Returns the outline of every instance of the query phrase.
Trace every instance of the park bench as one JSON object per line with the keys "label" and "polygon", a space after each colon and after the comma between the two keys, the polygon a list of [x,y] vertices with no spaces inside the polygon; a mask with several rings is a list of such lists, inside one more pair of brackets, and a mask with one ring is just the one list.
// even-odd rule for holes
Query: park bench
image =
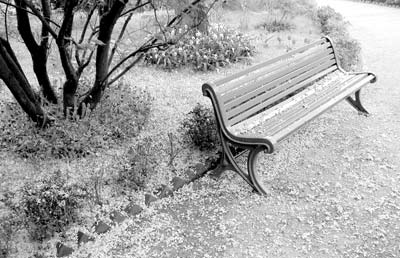
{"label": "park bench", "polygon": [[[219,167],[214,173],[219,174],[226,170],[231,170],[235,171],[256,190],[262,194],[266,194],[265,188],[255,167],[256,158],[260,152],[273,153],[277,144],[305,124],[345,99],[361,114],[368,114],[367,110],[363,107],[360,101],[360,91],[363,86],[376,81],[376,76],[372,73],[366,72],[352,73],[344,71],[340,66],[331,39],[324,37],[317,41],[274,58],[212,83],[205,83],[202,87],[203,95],[209,97],[212,101],[219,133],[222,144],[222,155]],[[238,148],[248,152],[247,163],[247,172],[238,165],[236,152]]]}

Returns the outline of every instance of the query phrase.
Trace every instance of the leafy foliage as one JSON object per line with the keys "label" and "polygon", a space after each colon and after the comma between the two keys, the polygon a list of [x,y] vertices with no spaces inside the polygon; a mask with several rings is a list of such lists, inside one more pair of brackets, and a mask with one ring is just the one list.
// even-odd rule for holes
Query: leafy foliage
{"label": "leafy foliage", "polygon": [[342,33],[347,34],[347,32],[346,28],[347,24],[344,20],[343,16],[332,8],[328,6],[324,6],[317,9],[315,15],[315,20],[317,20],[318,21],[321,28],[322,33],[328,35],[334,33]]}
{"label": "leafy foliage", "polygon": [[271,20],[265,21],[255,27],[260,28],[261,28],[269,32],[279,32],[284,31],[291,30],[295,28],[294,24],[290,23],[289,20],[285,19],[275,19]]}
{"label": "leafy foliage", "polygon": [[32,157],[44,158],[49,157],[61,158],[65,157],[74,158],[82,157],[121,142],[138,134],[146,122],[151,109],[152,99],[147,91],[137,88],[131,86],[126,83],[119,83],[113,91],[109,91],[104,98],[104,100],[95,111],[88,111],[85,117],[80,118],[75,114],[63,120],[62,106],[50,111],[58,117],[52,126],[43,130],[27,119],[19,119],[24,116],[20,107],[15,103],[6,103],[1,110],[2,123],[0,123],[0,128],[3,132],[0,138],[0,147],[12,150],[25,158]]}
{"label": "leafy foliage", "polygon": [[217,127],[215,119],[214,113],[211,109],[206,107],[199,103],[193,108],[193,110],[189,112],[187,117],[183,120],[181,125],[181,129],[186,139],[185,140],[200,148],[200,150],[211,150],[215,148],[219,145],[219,139],[217,131]]}
{"label": "leafy foliage", "polygon": [[330,36],[335,44],[339,61],[342,67],[346,70],[354,70],[361,65],[361,47],[358,41],[352,38],[347,31],[347,27],[348,23],[344,21],[344,19],[341,14],[337,13],[334,9],[328,6],[317,8],[315,13],[314,18],[320,26],[323,34]]}
{"label": "leafy foliage", "polygon": [[79,201],[85,193],[85,191],[75,185],[68,185],[66,179],[58,171],[50,177],[38,182],[25,184],[22,190],[22,197],[20,202],[15,209],[18,210],[24,215],[25,224],[33,240],[41,241],[51,236],[57,232],[63,232],[69,224],[73,222],[77,219],[77,215],[76,211],[79,206]]}
{"label": "leafy foliage", "polygon": [[136,189],[145,187],[150,176],[154,173],[157,166],[157,159],[156,157],[157,151],[156,147],[152,138],[146,137],[138,142],[134,148],[130,148],[128,152],[127,162],[128,164],[124,170],[120,171],[118,177],[118,181],[123,184],[132,188]]}
{"label": "leafy foliage", "polygon": [[248,38],[234,30],[222,25],[211,26],[208,35],[197,31],[192,31],[186,34],[182,34],[182,30],[172,30],[168,36],[170,37],[172,42],[177,42],[166,50],[162,50],[154,49],[146,54],[145,61],[148,64],[153,64],[168,70],[175,69],[185,66],[191,66],[195,70],[200,70],[205,71],[210,70],[214,70],[220,67],[247,59],[254,54],[255,49],[251,44]]}

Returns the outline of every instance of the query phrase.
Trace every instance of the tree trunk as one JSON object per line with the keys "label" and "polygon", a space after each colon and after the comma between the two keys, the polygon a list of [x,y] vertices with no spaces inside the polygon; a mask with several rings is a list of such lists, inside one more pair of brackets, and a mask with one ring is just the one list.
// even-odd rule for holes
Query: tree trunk
{"label": "tree trunk", "polygon": [[105,79],[108,73],[109,56],[110,44],[111,37],[115,24],[128,1],[124,0],[123,1],[119,0],[120,1],[113,1],[111,8],[105,13],[101,17],[98,38],[98,40],[102,42],[102,44],[97,46],[96,61],[96,72],[94,85],[86,97],[85,97],[80,105],[78,113],[82,114],[83,109],[83,105],[91,109],[95,109],[101,98],[107,85],[107,81]]}
{"label": "tree trunk", "polygon": [[34,92],[27,79],[12,49],[7,41],[0,37],[0,77],[4,82],[18,102],[27,115],[36,123],[41,126],[45,126],[49,121],[41,105],[38,95]]}
{"label": "tree trunk", "polygon": [[63,86],[63,99],[64,115],[68,115],[67,114],[68,109],[71,113],[75,109],[76,99],[75,95],[78,87],[79,80],[79,76],[72,63],[71,58],[71,54],[68,50],[69,45],[72,44],[70,40],[72,33],[74,17],[74,9],[78,3],[78,0],[70,0],[65,2],[64,13],[64,19],[60,29],[58,37],[56,40],[60,56],[60,58],[66,78],[66,81]]}
{"label": "tree trunk", "polygon": [[[43,26],[42,31],[42,41],[40,46],[36,41],[33,35],[31,28],[29,17],[25,10],[27,7],[24,1],[16,0],[15,3],[20,8],[16,8],[18,26],[18,30],[25,44],[28,49],[32,59],[34,72],[38,81],[44,96],[49,102],[56,104],[58,101],[55,93],[50,82],[48,75],[47,67],[48,47],[48,31]],[[46,18],[50,19],[50,13],[48,0],[42,2],[43,7]]]}
{"label": "tree trunk", "polygon": [[47,57],[42,54],[36,54],[32,55],[33,64],[33,68],[37,79],[41,88],[43,95],[50,103],[57,104],[58,100],[56,95],[53,89],[48,75],[47,66]]}

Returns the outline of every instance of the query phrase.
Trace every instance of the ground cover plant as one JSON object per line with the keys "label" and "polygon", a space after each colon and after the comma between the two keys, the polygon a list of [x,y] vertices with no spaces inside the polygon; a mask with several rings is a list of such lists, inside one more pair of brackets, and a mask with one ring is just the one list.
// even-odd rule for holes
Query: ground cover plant
{"label": "ground cover plant", "polygon": [[359,70],[362,61],[361,58],[361,47],[358,41],[350,36],[347,30],[348,25],[344,19],[341,14],[337,13],[333,8],[327,6],[323,7],[320,7],[315,11],[314,18],[321,28],[322,33],[331,37],[334,43],[338,53],[339,61],[341,65],[344,69],[348,71],[353,70]]}
{"label": "ground cover plant", "polygon": [[186,140],[202,150],[212,150],[217,148],[220,144],[217,128],[216,122],[213,110],[202,105],[198,103],[187,115],[187,117],[182,121],[181,125],[181,129]]}
{"label": "ground cover plant", "polygon": [[[244,201],[251,191],[232,175],[221,183],[204,178],[198,183],[183,187],[177,195],[178,203],[171,198],[149,207],[144,204],[144,194],[149,193],[156,195],[157,190],[163,185],[171,186],[171,178],[178,177],[186,179],[191,167],[204,163],[205,158],[215,155],[218,146],[212,109],[208,100],[201,95],[201,83],[218,79],[247,67],[247,62],[240,62],[217,68],[214,59],[200,61],[207,64],[207,71],[203,73],[204,65],[180,65],[179,69],[165,70],[138,62],[124,78],[106,89],[99,105],[85,117],[70,116],[71,120],[60,119],[43,132],[21,119],[24,115],[18,106],[12,103],[9,91],[5,85],[0,85],[2,118],[0,124],[5,131],[0,146],[0,175],[2,179],[0,186],[0,218],[9,221],[3,210],[10,210],[3,205],[5,189],[23,193],[25,183],[37,177],[46,177],[49,171],[59,171],[68,178],[67,183],[79,182],[85,184],[86,196],[77,201],[80,206],[72,223],[58,225],[62,233],[54,232],[53,237],[43,240],[41,244],[29,241],[22,243],[19,239],[28,236],[24,230],[17,230],[17,234],[9,234],[13,222],[8,223],[0,233],[3,252],[12,257],[55,256],[55,243],[59,241],[77,250],[71,257],[110,257],[114,256],[139,257],[177,257],[173,250],[181,239],[185,245],[191,238],[202,244],[212,243],[214,233],[203,235],[205,229],[217,228],[222,239],[229,239],[229,232],[223,229],[235,224],[231,214],[224,211],[226,202]],[[312,23],[304,9],[289,8],[291,12],[298,13],[301,17],[295,16],[296,24],[300,21],[300,26],[292,30],[271,33],[255,26],[266,20],[269,10],[250,7],[245,10],[220,6],[210,12],[210,30],[222,23],[228,35],[244,34],[253,54],[245,58],[254,63],[267,59],[320,37],[319,27]],[[94,218],[102,219],[108,223],[110,212],[119,210],[131,201],[137,202],[144,210],[142,215],[127,220],[125,226],[114,226],[112,232],[97,238],[95,243],[77,246],[77,231],[84,231],[91,235]],[[281,176],[274,180],[275,201],[268,202],[274,209],[280,205],[287,207],[286,202],[295,202],[304,188],[316,196],[321,193],[312,187],[328,188],[328,193],[334,193],[334,186],[325,187],[319,181],[304,185],[298,172],[299,185],[285,178],[290,170],[296,171],[296,166],[277,154],[278,160],[288,163]],[[133,14],[131,19],[145,30],[151,30],[153,13],[147,10]],[[330,212],[329,208],[317,206],[309,207],[303,215],[313,222],[314,216],[321,227],[325,217],[322,212]],[[78,97],[92,88],[94,68],[88,67],[88,75],[82,75]],[[222,246],[197,250],[195,246],[187,252],[196,257],[203,257],[201,252],[223,254]],[[116,57],[125,57],[128,53],[123,46],[138,43],[132,40],[120,41],[115,51]],[[277,230],[271,222],[265,232],[266,236],[278,236],[279,229],[284,230],[285,221]],[[215,44],[210,34],[192,34],[192,36],[211,45]],[[271,171],[274,176],[283,169],[278,161]],[[227,224],[219,224],[216,214],[227,217]],[[25,75],[32,80],[36,79],[34,73],[28,69]],[[128,24],[128,34],[141,28]],[[51,230],[44,228],[38,236],[48,236]],[[278,6],[283,1],[258,1]],[[193,142],[184,140],[191,137],[201,146],[193,148]],[[58,107],[56,114],[63,118],[63,107]],[[160,16],[168,18],[167,11],[158,10]],[[274,217],[283,217],[278,211],[270,210]],[[192,234],[192,229],[197,229],[202,240]],[[50,63],[54,70],[63,69],[60,65]],[[154,239],[164,231],[170,236]],[[292,216],[295,212],[288,207],[284,211]],[[115,24],[117,28],[122,28],[124,19]],[[179,226],[172,220],[176,217],[182,220]],[[35,184],[35,194],[40,195],[39,185]],[[184,238],[178,236],[182,231],[190,237]],[[29,66],[29,55],[22,65]],[[53,107],[43,106],[51,114]],[[171,30],[167,30],[165,35],[170,39]],[[170,49],[177,51],[179,42]],[[239,205],[234,209],[240,212],[243,207]],[[314,207],[322,214],[313,213]],[[284,236],[290,235],[290,226]],[[287,192],[290,198],[281,197]],[[305,239],[309,236],[304,228]],[[15,47],[22,45],[13,41]],[[272,245],[271,239],[264,240]],[[248,24],[242,24],[248,17]],[[65,195],[60,196],[61,204]],[[44,211],[41,216],[46,218]]]}
{"label": "ground cover plant", "polygon": [[[109,148],[114,145],[138,135],[148,119],[150,113],[152,100],[150,95],[146,90],[132,87],[125,82],[121,82],[115,86],[112,94],[108,93],[104,96],[104,100],[97,109],[92,111],[88,110],[85,117],[81,118],[75,113],[65,120],[60,117],[56,120],[52,126],[44,130],[35,126],[32,122],[27,119],[21,119],[24,115],[22,110],[16,103],[8,102],[2,104],[2,119],[7,122],[0,123],[0,127],[3,133],[0,138],[0,145],[2,149],[12,151],[25,158],[33,157],[45,159],[49,157],[62,158],[77,158],[96,153],[99,150]],[[62,107],[58,106],[49,112],[57,116],[62,116]],[[130,117],[129,121],[125,117]]]}

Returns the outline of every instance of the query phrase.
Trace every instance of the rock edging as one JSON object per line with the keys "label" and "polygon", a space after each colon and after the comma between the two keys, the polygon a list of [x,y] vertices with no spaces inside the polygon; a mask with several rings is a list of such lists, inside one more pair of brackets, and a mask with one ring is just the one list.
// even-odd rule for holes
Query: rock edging
{"label": "rock edging", "polygon": [[[154,202],[166,197],[173,196],[174,192],[180,189],[186,185],[199,179],[215,168],[220,158],[214,159],[210,158],[204,163],[206,164],[199,163],[187,169],[185,172],[188,178],[186,179],[176,176],[171,181],[172,188],[166,185],[161,185],[156,194],[152,193],[146,193],[144,197],[146,206],[150,206]],[[142,207],[134,202],[130,202],[123,210],[128,216],[123,215],[120,211],[115,210],[110,213],[111,225],[109,225],[105,222],[101,220],[96,221],[93,225],[95,234],[104,234],[111,230],[113,226],[121,223],[130,217],[134,217],[138,215],[143,211]],[[66,257],[72,254],[76,250],[60,242],[56,242],[56,257]],[[84,244],[95,240],[95,236],[88,235],[81,231],[78,231],[77,235],[78,239],[78,248]]]}

